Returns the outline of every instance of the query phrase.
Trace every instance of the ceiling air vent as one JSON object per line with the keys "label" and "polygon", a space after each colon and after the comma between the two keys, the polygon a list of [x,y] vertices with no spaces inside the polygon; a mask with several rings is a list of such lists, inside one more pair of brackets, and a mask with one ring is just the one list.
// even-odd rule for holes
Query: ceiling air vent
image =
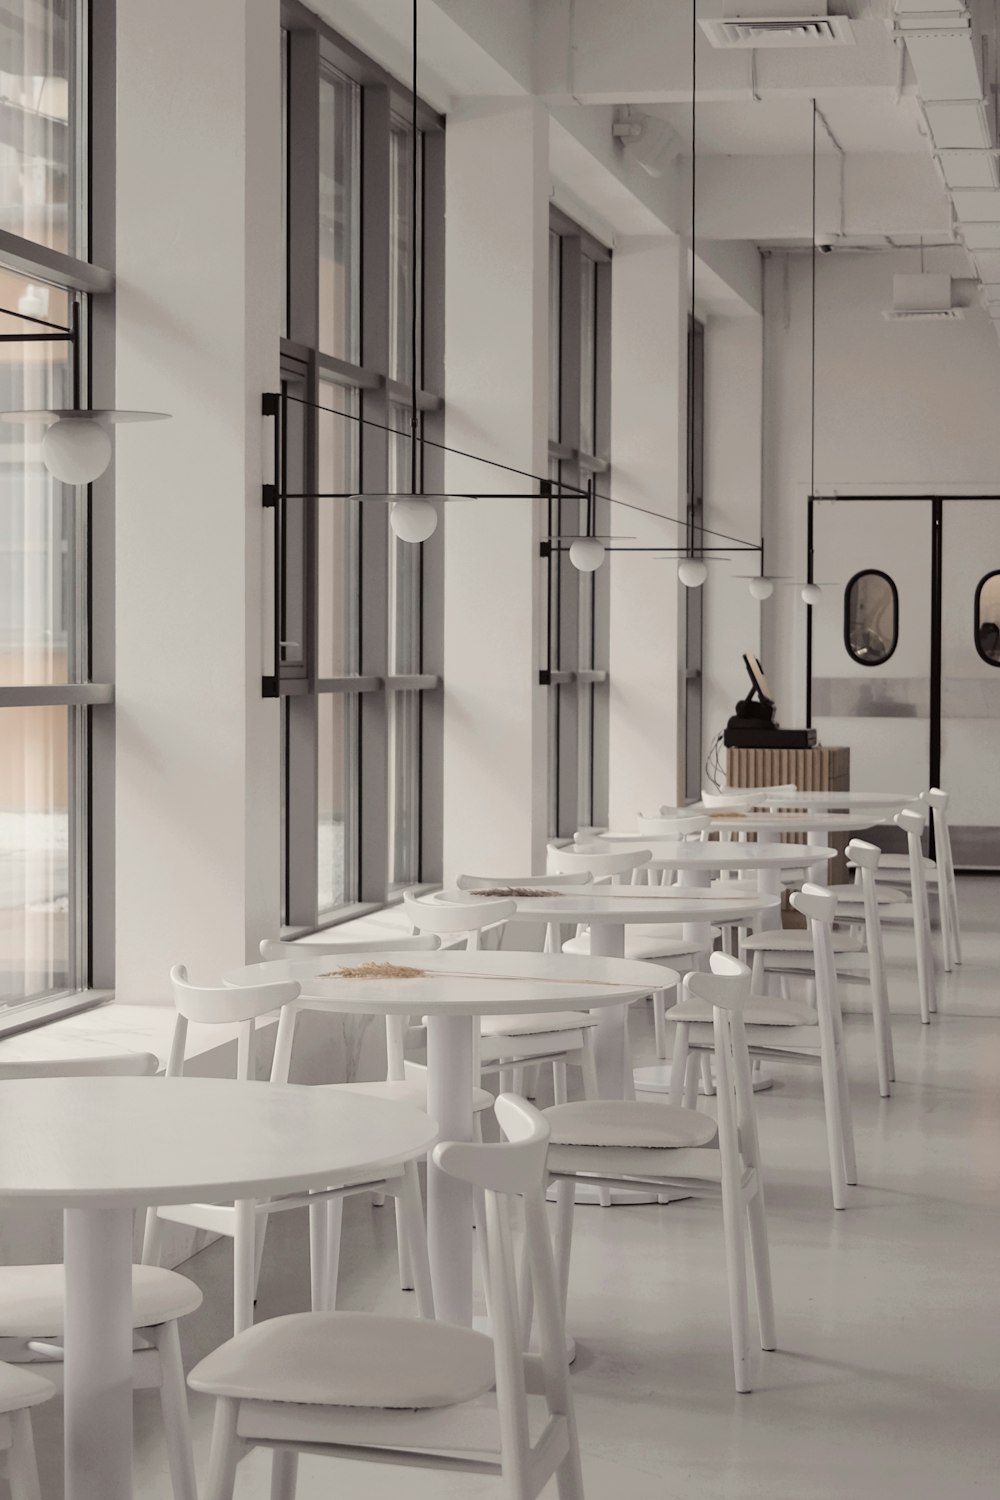
{"label": "ceiling air vent", "polygon": [[964,317],[964,309],[953,305],[951,277],[945,274],[922,273],[893,276],[893,306],[883,311],[883,317],[890,321],[924,321],[959,320]]}
{"label": "ceiling air vent", "polygon": [[842,16],[796,16],[755,18],[754,17],[703,19],[699,23],[709,42],[716,48],[729,49],[798,48],[853,44],[854,39],[849,19]]}

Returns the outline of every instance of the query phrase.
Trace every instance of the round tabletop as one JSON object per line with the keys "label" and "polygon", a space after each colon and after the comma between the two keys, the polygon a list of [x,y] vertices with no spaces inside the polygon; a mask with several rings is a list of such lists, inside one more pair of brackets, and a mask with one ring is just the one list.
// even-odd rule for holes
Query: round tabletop
{"label": "round tabletop", "polygon": [[[332,1009],[384,1015],[403,1014],[506,1015],[578,1010],[624,1005],[678,982],[678,976],[663,966],[619,959],[494,950],[453,950],[343,953],[303,960],[280,960],[248,965],[225,976],[227,985],[254,984],[289,978],[300,983],[303,1001],[322,1003]],[[420,969],[421,978],[343,978],[336,971],[376,963]],[[576,921],[576,917],[547,918],[540,914],[542,920]]]}
{"label": "round tabletop", "polygon": [[714,814],[710,825],[713,832],[757,832],[790,833],[835,832],[850,833],[888,821],[892,815],[890,810],[877,807],[853,812],[832,812],[820,810],[794,810]]}
{"label": "round tabletop", "polygon": [[[550,896],[515,899],[517,908],[510,920],[531,920],[557,924],[607,925],[718,923],[734,922],[758,915],[777,904],[778,898],[769,895],[751,894],[729,896],[708,890],[631,885],[611,886],[590,885],[570,888]],[[544,877],[540,877],[540,888],[544,888]]]}
{"label": "round tabletop", "polygon": [[806,868],[834,857],[836,851],[829,847],[816,845],[777,845],[770,843],[723,841],[680,841],[664,836],[640,837],[629,835],[608,834],[600,836],[602,841],[613,845],[616,852],[652,851],[651,867],[662,865],[677,869],[732,870],[755,870],[773,868]]}
{"label": "round tabletop", "polygon": [[104,1202],[126,1205],[165,1205],[193,1201],[220,1202],[271,1197],[275,1192],[325,1187],[347,1173],[384,1167],[424,1155],[438,1137],[437,1125],[418,1109],[331,1087],[300,1087],[195,1078],[81,1077],[0,1082],[0,1198],[49,1199],[69,1208]]}
{"label": "round tabletop", "polygon": [[847,790],[838,792],[819,791],[786,793],[767,793],[759,797],[759,806],[777,810],[783,809],[812,808],[851,811],[855,809],[864,811],[873,808],[883,808],[889,810],[898,810],[920,800],[915,795],[898,792],[877,793]]}

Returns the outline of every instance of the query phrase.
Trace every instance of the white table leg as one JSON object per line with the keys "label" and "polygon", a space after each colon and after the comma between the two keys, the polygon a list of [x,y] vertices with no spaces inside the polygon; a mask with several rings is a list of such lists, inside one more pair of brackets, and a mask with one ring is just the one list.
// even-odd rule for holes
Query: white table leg
{"label": "white table leg", "polygon": [[[776,866],[758,868],[757,874],[758,888],[762,894],[776,896],[780,899],[783,891],[781,867]],[[760,913],[755,923],[756,931],[770,931],[782,928],[781,908],[779,906]],[[772,830],[762,830],[757,833],[757,842],[763,845],[774,846],[780,842],[780,835]]]}
{"label": "white table leg", "polygon": [[[472,1188],[439,1171],[429,1158],[427,1172],[427,1220],[428,1248],[436,1313],[440,1320],[464,1326],[472,1325],[473,1200]],[[440,1140],[473,1140],[473,1116],[472,1099],[475,1029],[478,1017],[430,1015],[427,1022],[428,1112],[440,1128]]]}
{"label": "white table leg", "polygon": [[[714,940],[711,923],[684,923],[682,927],[682,935],[685,941],[698,943],[706,955],[711,952]],[[689,867],[680,869],[678,880],[681,886],[691,888],[710,889],[713,876],[719,872],[706,868]]]}
{"label": "white table leg", "polygon": [[[824,886],[829,883],[829,861],[823,860],[809,867],[808,878],[810,882]],[[821,831],[807,833],[807,839],[810,844],[823,845],[827,842],[829,835]]]}
{"label": "white table leg", "polygon": [[127,1206],[92,1206],[64,1211],[64,1254],[66,1273],[64,1396],[65,1452],[65,1500],[132,1500],[132,1209]]}
{"label": "white table leg", "polygon": [[[628,1043],[628,1005],[595,1009],[592,1013],[597,1019],[594,1035],[595,1061],[600,1098],[608,1099],[634,1099]],[[624,925],[615,923],[592,923],[590,930],[590,947],[592,957],[624,958]]]}

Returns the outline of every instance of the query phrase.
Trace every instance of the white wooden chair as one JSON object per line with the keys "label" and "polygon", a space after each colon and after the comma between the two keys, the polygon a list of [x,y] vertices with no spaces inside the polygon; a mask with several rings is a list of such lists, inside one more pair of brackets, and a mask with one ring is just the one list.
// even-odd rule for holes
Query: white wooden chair
{"label": "white wooden chair", "polygon": [[[906,836],[909,886],[909,901],[880,903],[879,914],[882,926],[912,928],[914,941],[921,1020],[927,1025],[937,1008],[935,956],[932,942],[925,859],[922,848],[922,837],[927,821],[927,803],[898,813],[893,820]],[[879,864],[880,875],[887,860],[894,856],[883,855]],[[889,865],[894,879],[901,873],[899,866]],[[946,898],[942,887],[942,926]]]}
{"label": "white wooden chair", "polygon": [[31,1408],[48,1400],[55,1394],[55,1387],[47,1380],[24,1368],[0,1363],[0,1472],[7,1479],[11,1500],[42,1500],[30,1414]]}
{"label": "white wooden chair", "polygon": [[[265,938],[260,944],[261,959],[274,967],[266,977],[277,979],[291,978],[293,972],[286,966],[315,957],[336,959],[346,953],[375,955],[388,952],[428,952],[438,950],[441,941],[434,935],[401,934],[397,937],[357,940],[346,938],[321,942],[297,943]],[[405,1027],[405,1018],[386,1017],[387,1072],[385,1081],[360,1081],[338,1086],[379,1098],[408,1104],[426,1112],[428,1107],[426,1068],[405,1060],[406,1039],[418,1029]],[[291,1002],[281,1007],[271,1075],[273,1082],[289,1081],[297,1018],[308,1005]],[[401,1290],[416,1290],[401,1195],[395,1195],[397,1242]],[[340,1228],[338,1207],[329,1208],[327,1235],[337,1243],[328,1245],[327,1254],[337,1259],[328,1264],[326,1277],[328,1305],[335,1306]],[[478,1087],[473,1094],[473,1108],[477,1115],[493,1107],[493,1095]],[[383,1206],[385,1193],[372,1194],[377,1207]]]}
{"label": "white wooden chair", "polygon": [[[562,1014],[540,1013],[483,1017],[480,1027],[478,1064],[480,1073],[499,1073],[501,1092],[523,1085],[526,1067],[551,1064],[555,1098],[566,1098],[568,1064],[580,1068],[585,1097],[596,1097],[598,1091],[592,1034],[598,1019],[583,1011]],[[404,905],[415,930],[433,933],[450,945],[458,940],[472,952],[482,947],[484,935],[491,934],[496,942],[502,935],[502,926],[516,909],[514,901],[501,898],[474,899],[476,893],[455,890],[427,896],[404,892]],[[539,884],[542,878],[535,877],[532,884]]]}
{"label": "white wooden chair", "polygon": [[[835,894],[808,883],[790,898],[792,906],[807,917],[815,977],[816,1009],[803,1001],[753,994],[742,1009],[751,1056],[818,1066],[821,1070],[833,1202],[836,1209],[847,1207],[847,1186],[856,1184],[857,1173],[842,1020],[831,932],[837,905]],[[714,1044],[707,1006],[693,995],[686,995],[666,1016],[676,1024],[670,1102],[695,1104],[698,1078],[697,1053],[709,1050]]]}
{"label": "white wooden chair", "polygon": [[[406,1241],[413,1262],[418,1304],[425,1315],[430,1315],[433,1304],[416,1162],[411,1161],[374,1179],[334,1181],[324,1193],[297,1194],[266,1202],[243,1201],[235,1204],[190,1204],[153,1207],[147,1213],[142,1258],[145,1266],[155,1266],[160,1257],[163,1221],[177,1222],[234,1239],[234,1331],[251,1326],[268,1215],[308,1204],[310,1220],[311,1299],[314,1309],[330,1308],[335,1303],[343,1197],[362,1192],[381,1192],[400,1197]],[[255,1022],[259,1017],[276,1013],[299,997],[300,985],[290,980],[243,986],[208,987],[191,984],[182,965],[170,972],[177,1014],[166,1077],[183,1075],[189,1024],[239,1025],[236,1078],[246,1082],[256,1078]]]}
{"label": "white wooden chair", "polygon": [[[211,1353],[189,1375],[192,1389],[217,1398],[211,1457],[202,1500],[232,1500],[239,1457],[258,1444],[273,1448],[271,1500],[295,1500],[298,1452],[412,1467],[498,1475],[506,1500],[534,1500],[555,1475],[560,1500],[583,1500],[583,1484],[565,1348],[565,1333],[544,1197],[548,1124],[528,1102],[506,1094],[496,1100],[496,1115],[506,1140],[499,1144],[443,1143],[433,1151],[437,1167],[483,1194],[492,1336],[444,1323],[364,1313],[299,1314],[259,1324]],[[510,1217],[512,1199],[523,1204],[528,1266],[540,1333],[540,1358],[523,1355]],[[534,1392],[540,1395],[535,1441],[529,1425]]]}
{"label": "white wooden chair", "polygon": [[[885,906],[880,903],[876,880],[881,850],[863,840],[852,840],[847,847],[847,857],[859,872],[860,880],[824,888],[837,895],[835,922],[845,924],[849,930],[832,938],[838,981],[864,983],[869,989],[872,1010],[877,1074],[880,1096],[890,1097],[894,1070],[890,1011],[881,919]],[[815,978],[812,936],[808,930],[789,929],[772,933],[761,933],[744,941],[744,951],[753,953],[753,984],[759,994],[765,990],[765,974],[792,975]],[[853,929],[858,927],[864,936],[858,937]]]}
{"label": "white wooden chair", "polygon": [[[939,788],[932,788],[921,796],[920,807],[929,811],[933,822],[936,858],[932,859],[920,852],[920,864],[927,893],[936,893],[942,936],[943,962],[946,972],[962,962],[961,933],[957,897],[957,889],[947,810],[949,801],[948,794]],[[912,886],[915,857],[909,846],[904,854],[887,853],[882,856],[879,879]]]}
{"label": "white wooden chair", "polygon": [[[0,1267],[0,1358],[8,1363],[0,1365],[0,1449],[6,1449],[7,1474],[13,1500],[40,1500],[27,1407],[45,1400],[62,1385],[65,1318],[65,1267],[61,1263]],[[193,1281],[170,1270],[141,1265],[133,1267],[132,1306],[134,1341],[132,1376],[134,1389],[158,1389],[174,1500],[198,1500],[185,1383],[178,1333],[178,1320],[200,1307],[203,1294]],[[109,1056],[0,1063],[0,1080],[46,1077],[110,1076],[150,1076],[158,1071],[158,1058],[144,1052]]]}
{"label": "white wooden chair", "polygon": [[557,1182],[558,1221],[556,1249],[564,1302],[568,1285],[575,1186],[581,1180],[609,1187],[637,1181],[722,1202],[735,1382],[738,1391],[749,1391],[749,1318],[745,1238],[751,1243],[761,1346],[768,1351],[776,1347],[766,1219],[751,1075],[743,1018],[750,991],[750,971],[744,964],[724,954],[714,954],[711,973],[690,973],[684,979],[684,996],[711,1013],[718,1105],[718,1127],[710,1116],[693,1109],[640,1101],[593,1101],[546,1110],[551,1133],[548,1169]]}

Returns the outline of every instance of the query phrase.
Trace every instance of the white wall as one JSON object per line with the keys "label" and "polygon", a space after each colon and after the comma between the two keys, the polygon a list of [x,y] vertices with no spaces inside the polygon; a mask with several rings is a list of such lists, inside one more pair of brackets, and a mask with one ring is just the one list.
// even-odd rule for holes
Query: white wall
{"label": "white wall", "polygon": [[[885,321],[881,314],[892,302],[892,274],[917,270],[914,253],[853,255],[837,253],[819,259],[817,269],[817,416],[816,489],[818,493],[983,493],[1000,491],[1000,348],[986,312],[968,308],[964,321],[903,323]],[[806,559],[806,505],[809,489],[810,260],[807,254],[776,254],[767,259],[765,274],[765,522],[770,568],[803,577]],[[782,589],[764,607],[764,656],[783,724],[804,722],[805,662],[805,609],[796,589]],[[928,251],[925,269],[963,273],[948,251]],[[822,579],[822,557],[816,557],[816,577]]]}
{"label": "white wall", "polygon": [[117,686],[116,984],[120,998],[137,1002],[168,1000],[170,965],[186,961],[195,977],[210,981],[252,952],[258,937],[277,930],[279,910],[279,724],[277,703],[261,699],[264,512],[261,506],[261,392],[277,388],[280,297],[279,9],[277,0],[172,0],[119,0],[117,13],[118,84],[117,187],[117,405],[169,412],[169,422],[119,428],[116,461]]}

